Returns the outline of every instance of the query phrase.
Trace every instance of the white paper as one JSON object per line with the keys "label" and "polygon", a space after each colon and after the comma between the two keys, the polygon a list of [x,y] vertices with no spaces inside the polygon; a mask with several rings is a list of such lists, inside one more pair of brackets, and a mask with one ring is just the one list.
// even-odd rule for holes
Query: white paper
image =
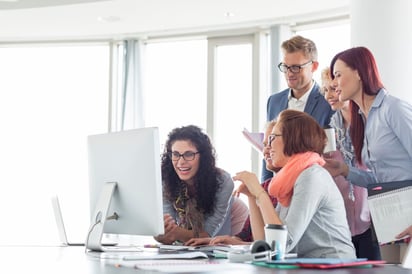
{"label": "white paper", "polygon": [[244,128],[244,130],[242,132],[245,138],[249,141],[253,148],[255,148],[258,152],[262,153],[263,151],[264,146],[263,143],[264,134],[260,132],[251,132]]}
{"label": "white paper", "polygon": [[175,259],[190,259],[203,258],[207,259],[209,257],[204,252],[194,251],[188,251],[190,252],[176,253],[167,253],[161,254],[163,253],[150,254],[144,253],[132,255],[124,255],[123,260],[154,260]]}
{"label": "white paper", "polygon": [[246,264],[232,263],[215,261],[205,260],[161,260],[159,261],[140,261],[135,264],[135,268],[141,270],[147,270],[163,272],[171,273],[204,272],[214,271],[237,270],[235,271],[244,270],[248,270],[252,271],[254,269],[252,265]]}

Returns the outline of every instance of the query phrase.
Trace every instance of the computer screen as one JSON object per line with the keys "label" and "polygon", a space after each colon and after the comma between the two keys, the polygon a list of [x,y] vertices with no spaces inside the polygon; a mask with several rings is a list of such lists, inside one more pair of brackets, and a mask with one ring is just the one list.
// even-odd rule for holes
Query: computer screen
{"label": "computer screen", "polygon": [[89,249],[105,251],[101,243],[103,233],[125,234],[132,235],[149,235],[153,236],[164,233],[160,151],[160,146],[158,128],[143,128],[88,136],[88,157],[91,223],[86,244]]}

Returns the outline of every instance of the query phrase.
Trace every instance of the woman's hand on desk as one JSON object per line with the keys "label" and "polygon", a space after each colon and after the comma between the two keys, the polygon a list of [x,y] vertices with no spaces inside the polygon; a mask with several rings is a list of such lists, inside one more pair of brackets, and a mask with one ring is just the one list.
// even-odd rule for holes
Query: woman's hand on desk
{"label": "woman's hand on desk", "polygon": [[[164,214],[164,229],[165,233],[161,235],[155,236],[155,239],[159,242],[163,243],[164,244],[172,244],[176,241],[179,241],[184,243],[188,241],[192,238],[194,237],[194,232],[191,230],[186,229],[177,225],[173,218],[168,214]],[[207,232],[203,231],[202,230],[199,234],[200,238],[208,236]]]}
{"label": "woman's hand on desk", "polygon": [[192,238],[188,240],[188,241],[184,243],[184,245],[189,246],[207,245],[209,244],[212,239],[213,238],[207,237],[203,237],[205,238]]}
{"label": "woman's hand on desk", "polygon": [[185,241],[185,245],[189,246],[208,245],[217,245],[221,244],[230,245],[239,245],[250,244],[249,242],[245,242],[239,239],[238,237],[234,236],[224,235],[220,235],[222,236],[217,236],[213,238],[208,237],[202,238],[193,238],[186,242]]}
{"label": "woman's hand on desk", "polygon": [[154,237],[156,241],[160,242],[164,244],[171,244],[176,241],[175,233],[173,233],[178,227],[173,217],[169,214],[164,214],[164,234],[158,235]]}
{"label": "woman's hand on desk", "polygon": [[243,241],[239,238],[235,236],[223,235],[221,236],[217,236],[211,239],[210,244],[211,245],[225,244],[226,245],[241,245],[250,244],[249,242],[245,242]]}
{"label": "woman's hand on desk", "polygon": [[181,228],[177,226],[167,232],[165,230],[165,234],[160,234],[162,235],[155,236],[155,240],[164,244],[170,245],[174,243],[179,239],[178,234],[179,236],[179,230],[181,230]]}

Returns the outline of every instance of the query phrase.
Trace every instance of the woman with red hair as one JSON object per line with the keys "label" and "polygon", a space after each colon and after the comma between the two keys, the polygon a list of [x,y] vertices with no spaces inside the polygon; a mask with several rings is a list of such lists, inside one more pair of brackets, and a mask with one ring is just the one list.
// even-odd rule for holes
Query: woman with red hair
{"label": "woman with red hair", "polygon": [[[389,94],[385,89],[380,77],[375,59],[371,51],[364,47],[355,47],[338,53],[332,60],[330,68],[334,79],[333,83],[339,96],[340,101],[350,100],[351,118],[350,136],[353,144],[356,158],[369,169],[363,170],[332,159],[326,159],[325,168],[334,176],[342,175],[352,183],[365,187],[372,183],[381,183],[397,181],[412,180],[412,140],[411,136],[412,128],[412,105]],[[399,228],[399,231],[407,228]]]}

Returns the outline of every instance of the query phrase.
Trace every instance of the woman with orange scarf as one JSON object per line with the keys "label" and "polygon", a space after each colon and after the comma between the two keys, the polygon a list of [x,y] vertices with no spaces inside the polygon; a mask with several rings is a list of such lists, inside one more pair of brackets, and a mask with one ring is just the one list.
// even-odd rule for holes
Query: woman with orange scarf
{"label": "woman with orange scarf", "polygon": [[352,243],[342,196],[329,172],[322,167],[325,163],[321,155],[326,144],[327,138],[323,130],[311,116],[303,112],[288,109],[281,112],[269,138],[268,144],[273,165],[282,168],[272,180],[269,186],[269,195],[276,197],[279,204],[274,208],[269,197],[260,184],[255,174],[246,171],[237,173],[233,179],[243,182],[239,190],[248,196],[250,210],[253,236],[255,240],[264,239],[264,224],[283,224],[287,226],[288,232],[286,252],[298,253],[298,257],[326,258],[356,258],[355,251]]}

